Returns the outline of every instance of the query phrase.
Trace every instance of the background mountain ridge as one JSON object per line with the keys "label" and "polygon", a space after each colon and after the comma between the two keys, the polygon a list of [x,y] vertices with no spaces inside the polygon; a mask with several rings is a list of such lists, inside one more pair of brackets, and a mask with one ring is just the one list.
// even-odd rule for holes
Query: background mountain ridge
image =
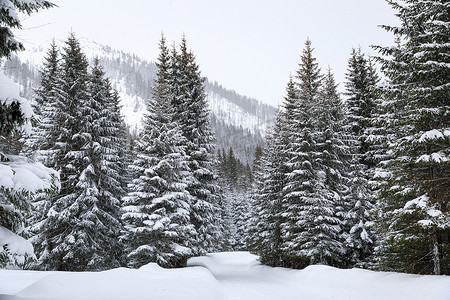
{"label": "background mountain ridge", "polygon": [[[227,150],[232,147],[236,156],[243,164],[252,163],[255,146],[263,144],[265,134],[269,126],[273,123],[276,109],[255,99],[244,96],[233,90],[225,88],[218,83],[205,78],[205,88],[211,113],[211,127],[215,134],[218,148]],[[97,57],[114,87],[119,91],[124,119],[131,132],[137,132],[141,127],[141,121],[146,109],[145,102],[151,95],[150,91],[155,77],[157,68],[155,64],[132,53],[125,52],[105,45],[100,44],[85,38],[79,38],[83,51],[91,63]],[[37,45],[15,55],[2,66],[6,74],[20,85],[22,95],[32,101],[34,97],[34,90],[40,83],[39,69],[43,66],[43,60],[50,45],[49,41],[46,45]],[[55,41],[59,48],[63,47],[63,41]]]}

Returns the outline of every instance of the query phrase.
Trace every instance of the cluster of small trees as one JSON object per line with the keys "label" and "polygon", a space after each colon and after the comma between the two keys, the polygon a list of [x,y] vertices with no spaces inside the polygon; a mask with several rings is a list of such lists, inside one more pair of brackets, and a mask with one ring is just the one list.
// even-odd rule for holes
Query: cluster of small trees
{"label": "cluster of small trees", "polygon": [[373,65],[359,50],[353,50],[349,61],[346,86],[347,101],[343,104],[338,96],[332,74],[321,75],[312,53],[311,44],[307,41],[296,78],[289,80],[286,97],[262,156],[256,163],[255,175],[256,189],[252,201],[252,217],[250,222],[248,240],[250,250],[260,255],[263,262],[273,265],[301,268],[311,264],[321,263],[340,267],[367,266],[383,270],[428,274],[449,274],[450,218],[450,180],[449,55],[449,12],[448,1],[407,0],[402,2],[388,1],[397,12],[402,24],[398,27],[384,26],[399,37],[398,44],[393,47],[376,47],[382,56],[377,58],[386,77],[386,84],[380,84]]}
{"label": "cluster of small trees", "polygon": [[[227,228],[224,243],[224,250],[230,250],[241,251],[246,250],[246,236],[247,222],[250,212],[250,205],[249,200],[252,189],[252,171],[249,165],[244,165],[235,155],[233,148],[230,147],[228,151],[224,149],[218,151],[218,172],[219,184],[222,190],[224,211],[223,215],[224,223]],[[256,152],[262,151],[260,146],[256,146]]]}

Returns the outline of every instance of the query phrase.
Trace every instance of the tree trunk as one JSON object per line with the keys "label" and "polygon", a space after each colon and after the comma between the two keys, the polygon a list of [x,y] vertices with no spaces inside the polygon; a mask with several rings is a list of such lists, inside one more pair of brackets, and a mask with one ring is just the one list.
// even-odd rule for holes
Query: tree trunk
{"label": "tree trunk", "polygon": [[434,271],[434,275],[441,275],[440,265],[440,261],[438,243],[436,227],[433,227],[433,255]]}

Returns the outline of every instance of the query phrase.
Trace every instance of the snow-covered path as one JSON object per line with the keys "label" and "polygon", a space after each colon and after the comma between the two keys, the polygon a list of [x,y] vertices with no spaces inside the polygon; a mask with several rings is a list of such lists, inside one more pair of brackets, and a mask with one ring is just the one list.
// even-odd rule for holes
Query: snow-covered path
{"label": "snow-covered path", "polygon": [[234,253],[222,253],[209,255],[205,257],[193,258],[189,261],[189,266],[202,266],[208,269],[218,282],[225,299],[230,300],[251,300],[255,299],[260,300],[283,299],[287,300],[299,298],[290,291],[285,289],[284,278],[283,274],[279,274],[275,278],[273,275],[253,267],[258,266],[257,257],[248,253],[243,252],[238,255]]}
{"label": "snow-covered path", "polygon": [[446,300],[450,299],[450,276],[424,276],[382,272],[376,272],[358,269],[344,270],[320,265],[310,266],[303,270],[294,270],[282,268],[274,268],[263,266],[257,261],[258,257],[245,252],[224,252],[190,259],[188,265],[193,266],[201,266],[207,268],[218,282],[222,293],[227,300],[251,300],[255,299],[266,300],[278,299],[289,300],[322,300],[326,299],[341,300],[384,300],[389,299],[402,300],[423,299],[435,300],[439,299]]}
{"label": "snow-covered path", "polygon": [[382,272],[375,272],[359,269],[343,270],[325,266],[310,266],[301,271],[263,266],[257,261],[257,257],[246,252],[212,253],[202,257],[191,258],[187,264],[191,267],[179,269],[164,269],[152,263],[137,269],[120,268],[101,272],[49,272],[6,270],[0,270],[0,300],[143,300],[147,299],[156,300],[268,300],[272,299],[295,300],[384,300],[388,299],[403,300],[450,300],[450,276],[424,276]]}

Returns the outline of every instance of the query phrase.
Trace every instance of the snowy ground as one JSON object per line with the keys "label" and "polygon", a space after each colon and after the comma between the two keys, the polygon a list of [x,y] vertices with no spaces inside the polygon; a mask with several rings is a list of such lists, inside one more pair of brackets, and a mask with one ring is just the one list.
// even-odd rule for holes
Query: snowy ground
{"label": "snowy ground", "polygon": [[303,270],[294,270],[261,266],[253,255],[243,252],[213,254],[203,257],[192,258],[189,262],[190,268],[165,270],[152,263],[137,270],[122,268],[96,273],[16,271],[12,270],[0,270],[0,300],[23,299],[49,299],[68,300],[83,299],[132,300],[136,299],[179,300],[228,300],[241,299],[250,300],[281,299],[286,300],[293,299],[322,300],[327,299],[342,300],[361,299],[430,300],[450,300],[450,276],[422,276],[392,273],[375,272],[357,269],[344,270],[323,266],[311,266]]}

